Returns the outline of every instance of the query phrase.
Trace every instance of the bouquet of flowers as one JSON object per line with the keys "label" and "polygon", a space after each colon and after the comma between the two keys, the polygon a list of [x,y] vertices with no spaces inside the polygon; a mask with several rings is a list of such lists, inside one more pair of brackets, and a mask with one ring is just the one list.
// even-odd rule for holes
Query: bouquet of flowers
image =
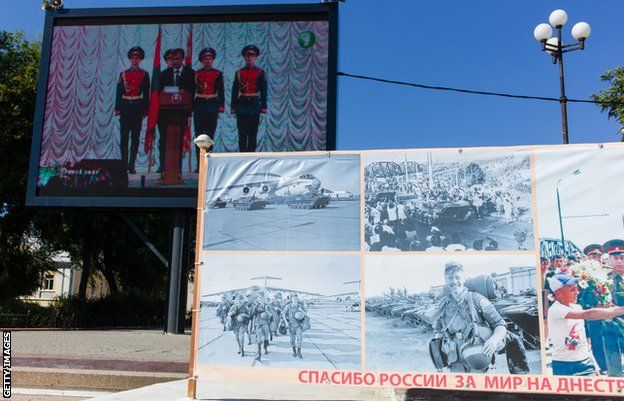
{"label": "bouquet of flowers", "polygon": [[[608,276],[607,271],[599,262],[589,260],[584,261],[561,269],[561,273],[569,274],[578,279],[578,284],[580,291],[577,301],[584,309],[607,307],[613,306],[610,290],[613,281]],[[621,335],[624,335],[624,317],[620,316],[612,319],[612,323],[617,328]]]}
{"label": "bouquet of flowers", "polygon": [[610,289],[612,280],[607,276],[607,270],[603,268],[601,264],[595,261],[590,260],[586,260],[582,262],[574,264],[568,267],[563,267],[561,272],[569,274],[578,279],[578,284],[580,292],[577,302],[585,309],[600,307],[612,307]]}

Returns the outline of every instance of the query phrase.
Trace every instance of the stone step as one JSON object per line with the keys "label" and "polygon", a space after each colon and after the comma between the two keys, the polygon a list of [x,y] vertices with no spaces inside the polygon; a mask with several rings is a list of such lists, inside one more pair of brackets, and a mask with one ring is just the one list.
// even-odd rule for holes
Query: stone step
{"label": "stone step", "polygon": [[118,370],[76,369],[60,369],[56,367],[26,367],[14,365],[12,369],[12,384],[16,387],[22,387],[76,389],[82,389],[112,391],[120,391],[134,389],[160,383],[183,379],[188,377],[188,373],[153,372]]}

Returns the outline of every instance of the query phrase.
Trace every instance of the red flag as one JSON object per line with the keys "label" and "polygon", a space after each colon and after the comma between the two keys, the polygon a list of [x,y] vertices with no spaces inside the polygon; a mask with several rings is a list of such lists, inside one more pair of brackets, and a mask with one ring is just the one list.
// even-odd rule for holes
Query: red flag
{"label": "red flag", "polygon": [[144,151],[150,155],[149,166],[151,167],[152,162],[151,159],[151,155],[152,145],[155,139],[155,131],[158,121],[159,105],[160,68],[161,36],[161,29],[159,25],[158,34],[156,40],[152,74],[151,87],[146,135],[144,146]]}
{"label": "red flag", "polygon": [[[192,68],[192,54],[193,32],[193,26],[191,23],[190,26],[189,35],[187,39],[187,46],[186,53],[185,64],[188,68]],[[192,119],[189,116],[185,130],[183,142],[183,152],[185,153],[191,151],[191,123]]]}

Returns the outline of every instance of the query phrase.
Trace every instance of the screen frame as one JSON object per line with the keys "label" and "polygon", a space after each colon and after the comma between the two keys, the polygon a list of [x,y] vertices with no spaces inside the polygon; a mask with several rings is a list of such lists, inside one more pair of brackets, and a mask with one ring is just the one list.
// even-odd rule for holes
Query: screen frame
{"label": "screen frame", "polygon": [[119,208],[138,209],[195,208],[197,204],[197,195],[192,197],[178,196],[160,197],[144,196],[102,197],[80,196],[38,196],[37,191],[39,168],[51,54],[53,30],[55,26],[134,23],[185,22],[234,21],[263,21],[272,20],[289,21],[311,19],[328,21],[329,28],[327,92],[326,151],[336,150],[337,90],[338,41],[338,3],[321,3],[314,4],[227,6],[199,6],[144,8],[103,8],[46,10],[37,92],[27,184],[26,205],[44,207]]}

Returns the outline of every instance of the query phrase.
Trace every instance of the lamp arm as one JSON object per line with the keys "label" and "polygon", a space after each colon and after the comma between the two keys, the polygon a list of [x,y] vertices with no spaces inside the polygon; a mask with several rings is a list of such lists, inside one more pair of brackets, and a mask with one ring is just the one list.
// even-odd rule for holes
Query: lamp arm
{"label": "lamp arm", "polygon": [[575,45],[571,45],[564,49],[562,52],[566,53],[567,52],[579,50],[584,50],[584,45],[578,44],[573,44]]}

